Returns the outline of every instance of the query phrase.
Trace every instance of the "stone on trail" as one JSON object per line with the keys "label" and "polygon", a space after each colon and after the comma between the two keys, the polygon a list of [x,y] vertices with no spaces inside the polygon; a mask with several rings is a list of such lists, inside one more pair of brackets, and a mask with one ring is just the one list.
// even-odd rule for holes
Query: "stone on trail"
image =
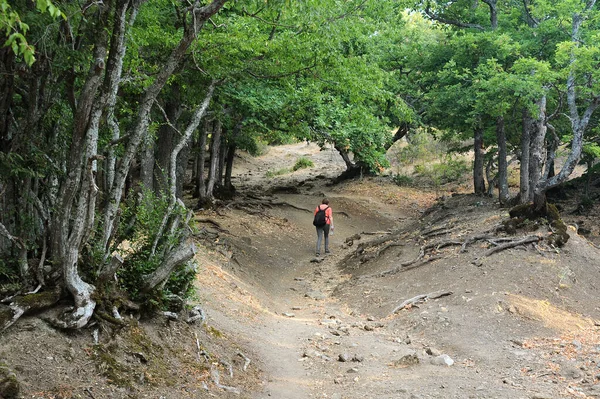
{"label": "stone on trail", "polygon": [[283,316],[291,318],[295,317],[295,314],[293,313],[289,313],[286,312],[282,313]]}
{"label": "stone on trail", "polygon": [[319,291],[311,291],[307,293],[306,292],[305,297],[306,297],[317,300],[321,300],[326,298],[325,294]]}
{"label": "stone on trail", "polygon": [[442,365],[451,366],[454,364],[454,360],[449,356],[447,354],[443,354],[441,355],[436,357],[432,359],[431,360],[431,364],[436,365]]}
{"label": "stone on trail", "polygon": [[412,354],[408,354],[393,362],[393,365],[397,367],[404,367],[409,366],[416,365],[420,363],[420,361],[418,357],[415,353],[410,353]]}

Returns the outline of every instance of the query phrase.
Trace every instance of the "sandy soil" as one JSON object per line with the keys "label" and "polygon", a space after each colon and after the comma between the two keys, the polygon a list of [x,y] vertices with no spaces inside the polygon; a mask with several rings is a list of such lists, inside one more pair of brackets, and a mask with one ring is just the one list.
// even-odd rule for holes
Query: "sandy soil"
{"label": "sandy soil", "polygon": [[[483,257],[491,243],[481,240],[462,253],[457,245],[440,248],[428,255],[432,261],[381,276],[418,256],[422,245],[440,239],[462,241],[467,237],[492,228],[508,216],[492,199],[461,194],[439,198],[433,192],[399,187],[382,178],[366,178],[335,186],[327,183],[345,167],[333,150],[322,151],[306,143],[273,148],[258,159],[243,155],[237,158],[235,183],[242,199],[250,192],[263,192],[261,212],[250,212],[232,205],[218,210],[197,212],[199,227],[208,233],[199,252],[198,299],[208,316],[204,324],[191,325],[159,319],[119,333],[100,331],[100,345],[93,345],[92,328],[68,335],[51,329],[36,318],[25,318],[0,338],[0,356],[20,376],[26,398],[190,398],[211,397],[261,399],[354,398],[470,398],[543,399],[600,397],[600,336],[596,319],[600,319],[600,255],[594,244],[570,229],[571,238],[563,249],[521,246]],[[327,195],[334,210],[335,233],[331,238],[332,255],[321,258],[314,257],[316,236],[312,223],[312,210]],[[397,244],[370,258],[356,253],[359,244],[374,240],[392,231],[403,231]],[[292,167],[299,155],[313,160],[313,167],[277,176],[269,172]],[[442,291],[448,295],[394,311],[406,299]],[[131,373],[133,382],[126,387],[107,382],[112,366],[115,375]],[[103,348],[119,348],[113,360],[98,361]],[[420,233],[443,225],[445,234],[423,238]],[[542,227],[532,234],[548,234]],[[145,339],[125,339],[133,334]]]}

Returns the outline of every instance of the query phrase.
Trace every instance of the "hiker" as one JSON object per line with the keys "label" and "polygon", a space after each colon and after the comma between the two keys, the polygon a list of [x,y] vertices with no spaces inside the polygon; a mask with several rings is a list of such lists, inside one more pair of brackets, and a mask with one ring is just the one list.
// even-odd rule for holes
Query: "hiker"
{"label": "hiker", "polygon": [[325,254],[329,254],[329,234],[331,230],[332,234],[334,229],[333,220],[333,212],[329,204],[329,200],[325,197],[319,206],[317,206],[314,212],[314,219],[313,224],[316,228],[317,233],[316,256],[320,256],[320,250],[323,237],[325,238],[324,243]]}

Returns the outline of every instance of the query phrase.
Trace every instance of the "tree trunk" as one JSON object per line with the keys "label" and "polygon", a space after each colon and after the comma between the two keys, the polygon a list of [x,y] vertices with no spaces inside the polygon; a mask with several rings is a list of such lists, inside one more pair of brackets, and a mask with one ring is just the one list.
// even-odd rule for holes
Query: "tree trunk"
{"label": "tree trunk", "polygon": [[154,184],[155,152],[155,146],[154,141],[151,137],[147,137],[144,144],[141,156],[140,169],[140,181],[144,189],[154,191]]}
{"label": "tree trunk", "polygon": [[206,199],[212,201],[214,194],[214,189],[218,175],[219,159],[221,142],[221,138],[222,126],[221,121],[217,119],[215,123],[214,129],[211,140],[211,146],[210,150],[211,152],[209,173],[208,174],[208,180],[206,186]]}
{"label": "tree trunk", "polygon": [[212,124],[210,120],[205,119],[203,126],[203,128],[200,132],[197,160],[197,166],[195,192],[195,197],[199,198],[199,206],[200,208],[205,201],[206,194],[205,179],[205,173],[206,151],[207,140],[209,132]]}
{"label": "tree trunk", "polygon": [[196,109],[183,135],[171,151],[168,169],[168,180],[169,184],[167,193],[169,200],[169,204],[153,243],[151,253],[154,254],[159,242],[162,238],[163,234],[168,222],[172,215],[177,201],[177,172],[178,156],[189,141],[193,133],[197,128],[209,105],[213,95],[216,81],[212,81],[204,100]]}
{"label": "tree trunk", "polygon": [[[576,82],[575,69],[573,66],[577,60],[577,55],[576,48],[581,44],[581,36],[580,29],[584,19],[585,12],[582,14],[577,13],[573,14],[571,38],[573,45],[570,57],[570,66],[569,73],[566,84],[567,90],[567,102],[573,135],[570,152],[559,173],[552,177],[540,180],[535,189],[534,202],[534,206],[538,208],[544,205],[541,201],[545,201],[545,195],[547,190],[556,186],[566,181],[573,171],[580,159],[583,147],[583,137],[592,116],[595,111],[600,105],[600,96],[595,96],[585,104],[582,100],[577,97],[578,92]],[[587,11],[594,6],[595,1],[591,1],[587,3],[585,11]],[[583,114],[578,113],[580,109],[583,109]]]}
{"label": "tree trunk", "polygon": [[498,25],[497,0],[483,0],[483,2],[487,4],[489,6],[490,12],[490,22],[492,30],[496,30]]}
{"label": "tree trunk", "polygon": [[221,139],[219,155],[217,181],[216,185],[219,187],[224,187],[224,182],[225,166],[228,146],[227,143],[226,135],[222,133],[221,135]]}
{"label": "tree trunk", "polygon": [[347,170],[345,171],[349,172],[355,170],[357,166],[356,165],[350,158],[348,152],[336,143],[334,143],[334,147],[338,152],[341,156],[346,165]]}
{"label": "tree trunk", "polygon": [[111,252],[109,248],[109,240],[115,227],[114,224],[121,201],[126,178],[132,161],[143,138],[147,133],[149,122],[150,112],[157,97],[168,80],[182,61],[190,46],[197,37],[198,31],[206,21],[221,9],[227,0],[214,0],[210,3],[198,8],[196,3],[189,8],[193,21],[186,24],[183,35],[177,46],[165,61],[163,68],[155,77],[154,82],[147,88],[141,101],[139,110],[120,164],[115,178],[115,182],[109,191],[107,205],[104,211],[104,218],[102,236],[102,245],[107,259]]}
{"label": "tree trunk", "polygon": [[144,284],[142,288],[143,292],[148,292],[167,279],[176,267],[192,259],[196,252],[196,249],[193,243],[188,243],[184,241],[174,250],[169,252],[169,253],[165,259],[158,268],[144,279]]}
{"label": "tree trunk", "polygon": [[498,148],[498,178],[499,198],[501,205],[505,205],[510,201],[510,196],[508,186],[508,170],[507,157],[506,138],[504,118],[499,116],[497,120],[496,132]]}
{"label": "tree trunk", "polygon": [[234,189],[232,182],[232,173],[235,156],[236,146],[235,142],[231,142],[228,146],[227,152],[226,163],[224,182],[224,189],[228,192],[232,192]]}
{"label": "tree trunk", "polygon": [[533,129],[531,134],[530,149],[529,182],[529,192],[534,193],[539,183],[543,178],[543,169],[545,154],[546,154],[545,141],[547,129],[546,122],[546,96],[544,95],[538,100],[537,105],[539,114],[537,120],[533,123],[531,125]]}
{"label": "tree trunk", "polygon": [[484,176],[484,158],[485,154],[483,136],[483,127],[477,127],[474,132],[474,165],[473,174],[474,190],[475,194],[480,195],[484,195],[486,192]]}
{"label": "tree trunk", "polygon": [[520,204],[526,204],[532,200],[532,192],[530,192],[529,177],[530,155],[531,135],[533,120],[527,111],[524,109],[522,119],[523,124],[522,129],[521,143],[520,166]]}
{"label": "tree trunk", "polygon": [[181,114],[181,98],[178,84],[173,84],[170,88],[170,92],[164,108],[164,117],[166,120],[158,130],[158,134],[156,146],[157,150],[156,154],[155,185],[155,191],[158,196],[165,195],[169,192],[169,165],[172,151],[175,146],[176,138],[178,134],[175,127]]}

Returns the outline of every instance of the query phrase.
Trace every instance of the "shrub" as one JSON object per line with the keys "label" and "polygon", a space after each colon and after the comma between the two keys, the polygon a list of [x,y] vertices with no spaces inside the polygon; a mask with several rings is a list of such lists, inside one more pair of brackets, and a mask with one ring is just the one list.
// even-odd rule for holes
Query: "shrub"
{"label": "shrub", "polygon": [[409,186],[413,184],[414,179],[409,176],[405,175],[398,174],[393,177],[393,181],[399,186]]}
{"label": "shrub", "polygon": [[[195,266],[184,264],[175,269],[164,284],[150,293],[144,294],[140,290],[144,283],[144,278],[162,264],[170,249],[177,246],[184,238],[184,227],[173,229],[166,228],[153,254],[152,247],[159,231],[163,217],[168,208],[168,198],[160,197],[149,191],[144,191],[143,200],[136,203],[128,202],[123,216],[129,218],[132,228],[128,230],[126,237],[120,237],[121,241],[127,243],[127,249],[122,249],[124,261],[123,265],[118,272],[120,287],[126,291],[131,299],[162,308],[168,305],[164,299],[173,293],[184,299],[191,296],[192,283],[195,277]],[[171,216],[170,224],[178,216],[180,221],[185,220],[186,208],[182,206],[177,206]]]}
{"label": "shrub", "polygon": [[291,172],[291,170],[287,168],[283,168],[274,171],[272,170],[268,170],[266,173],[266,177],[271,178],[277,176],[283,175]]}
{"label": "shrub", "polygon": [[309,159],[305,157],[300,157],[296,162],[292,169],[294,171],[305,168],[309,168],[314,166],[314,163]]}
{"label": "shrub", "polygon": [[447,183],[459,181],[465,173],[467,173],[469,169],[466,161],[461,159],[457,160],[449,159],[447,158],[441,162],[430,165],[415,165],[414,170],[419,176],[431,182],[435,186],[439,186]]}

